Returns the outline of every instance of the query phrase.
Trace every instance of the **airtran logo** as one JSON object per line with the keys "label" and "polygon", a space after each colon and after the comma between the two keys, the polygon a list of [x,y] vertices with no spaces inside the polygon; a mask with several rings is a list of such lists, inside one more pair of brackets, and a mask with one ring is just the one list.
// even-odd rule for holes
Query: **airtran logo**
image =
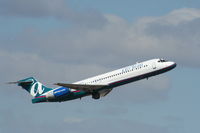
{"label": "airtran logo", "polygon": [[30,91],[30,94],[35,97],[36,96],[43,94],[45,88],[43,86],[40,82],[37,82],[33,84]]}

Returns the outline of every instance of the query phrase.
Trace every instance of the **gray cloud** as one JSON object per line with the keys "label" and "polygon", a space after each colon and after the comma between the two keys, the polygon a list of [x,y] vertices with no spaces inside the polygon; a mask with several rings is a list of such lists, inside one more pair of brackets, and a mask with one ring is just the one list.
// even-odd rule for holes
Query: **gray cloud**
{"label": "gray cloud", "polygon": [[24,32],[14,37],[14,40],[7,41],[3,41],[2,44],[8,44],[3,48],[10,49],[11,44],[15,51],[18,50],[19,52],[23,51],[36,54],[41,57],[56,62],[84,63],[89,63],[96,64],[96,60],[100,64],[114,67],[119,64],[119,60],[123,61],[123,64],[132,64],[137,61],[158,57],[162,57],[168,59],[176,61],[180,65],[200,67],[200,63],[196,61],[199,54],[200,47],[199,42],[199,18],[199,10],[195,9],[179,9],[168,14],[168,15],[160,17],[148,17],[139,19],[137,22],[130,23],[120,17],[113,15],[104,15],[108,23],[106,24],[100,29],[85,28],[81,29],[74,27],[70,29],[68,28],[60,30],[54,30],[47,33],[41,33],[39,29],[35,29],[34,31],[24,30]]}
{"label": "gray cloud", "polygon": [[51,0],[38,0],[34,1],[28,0],[0,0],[0,15],[4,16],[32,18],[44,18],[51,17],[55,18],[59,20],[66,20],[71,22],[77,26],[83,27],[88,26],[86,27],[98,28],[103,26],[106,22],[106,20],[98,11],[94,10],[82,11],[78,11],[74,10],[68,6],[68,4],[66,0],[55,0],[57,1]]}
{"label": "gray cloud", "polygon": [[[31,27],[35,30],[29,30],[25,29],[17,35],[13,36],[12,40],[0,38],[0,58],[1,62],[0,77],[1,82],[6,82],[12,80],[17,80],[25,77],[36,76],[40,81],[49,85],[57,81],[71,82],[111,70],[128,64],[132,64],[138,61],[148,59],[155,57],[162,57],[171,59],[177,61],[179,65],[200,67],[200,63],[196,61],[199,54],[200,47],[199,44],[199,10],[189,9],[181,9],[172,12],[165,16],[159,17],[147,17],[140,19],[136,22],[131,23],[115,15],[103,15],[107,22],[101,28],[97,29],[85,27],[80,29],[76,27],[53,30],[45,33],[34,27]],[[133,131],[143,133],[151,131],[154,133],[167,133],[168,129],[164,127],[118,119],[113,120],[96,118],[91,119],[79,118],[78,115],[83,114],[77,111],[74,115],[74,110],[69,110],[72,108],[87,101],[93,102],[89,97],[80,102],[75,100],[67,103],[61,109],[61,105],[53,104],[39,104],[35,106],[30,103],[29,95],[15,86],[8,86],[2,85],[0,101],[3,105],[5,100],[7,104],[6,107],[0,107],[0,114],[2,119],[0,119],[0,131],[11,132],[15,129],[19,132],[29,132],[29,129],[37,129],[38,132],[45,128],[49,132],[55,132],[61,129],[64,131],[76,132],[85,131],[90,132],[96,129],[99,129],[99,125],[105,126],[110,125],[108,131],[112,132]],[[124,103],[128,101],[135,103],[143,103],[167,100],[170,86],[170,82],[168,78],[164,76],[160,76],[146,81],[142,81],[122,87],[124,89],[117,88],[105,98],[108,104],[118,102]],[[12,16],[35,17],[53,16],[57,18],[63,13],[56,15],[51,11],[57,6],[46,9],[40,9],[41,15],[31,9],[21,9],[17,12],[19,7],[11,8],[13,5],[5,1],[1,1],[1,5],[7,6],[0,11],[3,14]],[[115,107],[110,110],[120,109],[112,115],[115,116],[126,113],[127,109]],[[97,112],[96,116],[104,114],[109,115],[110,111],[106,109],[101,111]],[[83,109],[82,113],[91,114],[95,113],[87,109]],[[85,108],[93,107],[96,103],[92,105],[84,105]],[[36,117],[43,118],[39,124]],[[48,117],[55,112],[59,115]],[[103,128],[96,132],[106,131]],[[32,112],[37,113],[30,118]],[[7,127],[10,123],[14,128]],[[78,123],[75,128],[72,123]],[[18,105],[17,108],[10,105]],[[26,10],[28,14],[23,14]],[[63,6],[61,2],[60,9]],[[11,111],[15,108],[15,112]],[[79,129],[75,129],[78,125]],[[15,10],[17,14],[14,14]],[[59,9],[58,11],[63,12]]]}
{"label": "gray cloud", "polygon": [[[79,80],[117,68],[124,66],[126,66],[121,64],[133,64],[137,61],[158,57],[162,57],[176,61],[178,65],[193,66],[199,67],[200,63],[196,61],[200,50],[198,34],[200,34],[198,27],[199,23],[199,10],[195,9],[179,9],[181,10],[176,10],[164,16],[158,17],[147,17],[139,19],[138,22],[130,23],[119,17],[114,15],[104,15],[108,22],[103,28],[99,29],[88,28],[78,29],[76,27],[63,29],[54,30],[43,34],[39,29],[29,30],[26,29],[22,32],[15,36],[13,40],[8,40],[2,39],[1,44],[7,44],[5,45],[1,45],[1,59],[3,63],[1,73],[8,72],[2,79],[4,81],[12,79],[18,80],[20,78],[31,76],[35,76],[45,83],[51,84],[58,81],[71,82]],[[127,95],[125,91],[126,99],[122,98],[121,100],[135,101],[137,103],[144,103],[150,101],[163,100],[167,99],[170,82],[166,77],[160,76],[157,78],[153,78],[153,80],[141,82],[129,85],[125,87],[132,92]],[[120,96],[114,96],[124,92],[117,88],[113,96],[111,92],[111,97],[119,101]],[[161,89],[155,89],[161,86],[164,87]]]}

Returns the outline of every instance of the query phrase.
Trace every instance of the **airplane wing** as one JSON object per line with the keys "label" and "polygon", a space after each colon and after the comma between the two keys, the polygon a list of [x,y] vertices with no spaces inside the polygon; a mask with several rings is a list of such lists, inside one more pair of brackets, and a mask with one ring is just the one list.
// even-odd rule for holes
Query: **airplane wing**
{"label": "airplane wing", "polygon": [[62,86],[65,87],[77,90],[88,92],[92,92],[99,89],[107,87],[109,87],[109,85],[92,85],[78,84],[73,84],[59,83],[55,83],[54,85]]}

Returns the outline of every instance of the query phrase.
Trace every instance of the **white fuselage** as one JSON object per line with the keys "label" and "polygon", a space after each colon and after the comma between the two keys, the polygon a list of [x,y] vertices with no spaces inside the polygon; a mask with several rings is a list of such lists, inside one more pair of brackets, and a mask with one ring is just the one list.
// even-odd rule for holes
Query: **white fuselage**
{"label": "white fuselage", "polygon": [[124,80],[133,78],[142,75],[140,76],[144,75],[144,76],[146,75],[147,77],[143,77],[144,78],[148,78],[148,76],[148,75],[145,74],[156,72],[154,71],[164,70],[166,67],[166,69],[170,67],[176,66],[176,63],[170,61],[160,62],[160,59],[154,59],[142,62],[141,62],[116,70],[103,74],[93,77],[84,80],[78,81],[80,82],[75,82],[75,84],[92,84],[90,85],[96,84],[101,85],[110,84],[122,81]]}

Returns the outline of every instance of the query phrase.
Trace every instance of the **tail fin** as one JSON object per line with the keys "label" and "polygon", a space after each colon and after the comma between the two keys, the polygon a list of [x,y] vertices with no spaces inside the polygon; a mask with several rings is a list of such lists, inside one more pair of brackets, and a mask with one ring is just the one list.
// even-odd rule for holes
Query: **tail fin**
{"label": "tail fin", "polygon": [[47,87],[43,85],[34,78],[32,77],[27,78],[22,80],[18,80],[20,81],[14,82],[18,84],[18,86],[20,86],[27,91],[34,97],[36,97],[40,96],[45,93],[53,89],[51,88],[47,88]]}

